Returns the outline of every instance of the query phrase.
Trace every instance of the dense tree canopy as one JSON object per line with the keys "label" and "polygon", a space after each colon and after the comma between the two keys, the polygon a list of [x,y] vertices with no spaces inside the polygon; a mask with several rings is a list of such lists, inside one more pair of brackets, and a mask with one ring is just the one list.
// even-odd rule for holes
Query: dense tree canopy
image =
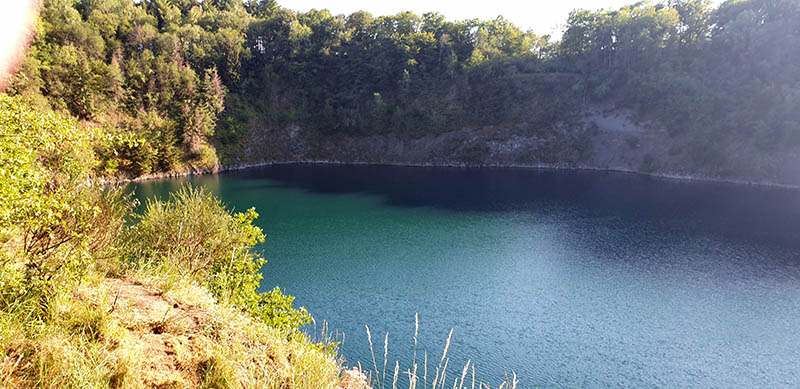
{"label": "dense tree canopy", "polygon": [[560,48],[561,61],[569,70],[586,75],[588,89],[596,99],[612,98],[622,104],[630,106],[663,122],[675,133],[689,133],[694,136],[699,160],[715,157],[713,143],[728,139],[770,150],[800,144],[800,114],[797,110],[800,76],[800,3],[794,0],[767,0],[727,1],[714,11],[705,0],[680,0],[663,5],[639,4],[614,11],[576,11],[571,14]]}
{"label": "dense tree canopy", "polygon": [[[104,165],[108,173],[118,170],[139,174],[185,166],[207,167],[217,164],[215,147],[227,147],[256,125],[296,122],[323,135],[389,133],[410,136],[456,129],[462,126],[496,124],[523,118],[537,128],[551,127],[574,116],[592,102],[608,102],[634,108],[640,115],[661,121],[674,134],[692,134],[700,151],[713,141],[732,139],[767,149],[800,145],[800,0],[729,0],[714,10],[707,0],[670,0],[665,3],[640,2],[617,10],[576,10],[571,13],[560,42],[522,30],[505,19],[450,21],[436,13],[377,16],[364,12],[336,16],[325,10],[294,12],[267,0],[45,0],[33,45],[18,74],[12,80],[11,91],[35,102],[108,127],[120,140],[107,151]],[[698,155],[698,164],[714,156],[711,152]]]}

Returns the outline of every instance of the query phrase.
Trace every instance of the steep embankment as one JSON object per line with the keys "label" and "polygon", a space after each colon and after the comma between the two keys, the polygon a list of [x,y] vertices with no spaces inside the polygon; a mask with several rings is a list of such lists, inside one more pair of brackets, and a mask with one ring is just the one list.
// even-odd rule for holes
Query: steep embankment
{"label": "steep embankment", "polygon": [[[319,385],[321,375],[329,374],[326,387],[344,389],[369,389],[366,376],[356,369],[342,371],[340,380],[335,379],[340,367],[333,356],[324,355],[307,342],[289,341],[281,334],[234,309],[217,303],[204,287],[185,285],[165,291],[152,283],[119,278],[103,278],[94,283],[87,283],[73,292],[72,297],[78,302],[62,309],[75,311],[75,306],[86,307],[70,317],[73,330],[89,333],[103,345],[98,353],[103,357],[95,368],[102,370],[117,366],[108,379],[109,387],[147,388],[246,387],[250,386],[306,388]],[[13,347],[7,355],[0,358],[0,377],[8,387],[34,387],[28,376],[31,369],[50,370],[49,375],[64,374],[80,375],[80,371],[72,367],[76,341],[56,337],[51,341],[43,341],[37,344],[22,343]],[[42,362],[43,354],[63,361]],[[89,315],[93,320],[83,320],[89,311],[97,313]],[[38,358],[29,356],[31,347]],[[51,382],[64,382],[56,377]]]}
{"label": "steep embankment", "polygon": [[350,136],[317,134],[298,125],[274,126],[251,130],[246,139],[230,152],[229,167],[265,163],[296,162],[368,163],[385,164],[479,166],[518,166],[609,170],[641,173],[685,179],[716,180],[746,183],[795,186],[800,185],[800,149],[766,153],[741,144],[716,144],[723,151],[723,161],[699,162],[690,137],[672,134],[655,122],[639,120],[633,110],[596,106],[569,120],[547,129],[536,128],[527,122],[479,127],[467,127],[457,130],[415,138],[390,135]]}

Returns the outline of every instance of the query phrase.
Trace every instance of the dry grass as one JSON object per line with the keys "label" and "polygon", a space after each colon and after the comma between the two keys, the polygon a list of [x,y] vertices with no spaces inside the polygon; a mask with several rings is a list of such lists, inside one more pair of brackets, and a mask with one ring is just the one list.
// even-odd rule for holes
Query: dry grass
{"label": "dry grass", "polygon": [[338,388],[343,383],[349,388],[359,388],[334,357],[323,352],[307,339],[287,340],[286,336],[231,307],[215,302],[207,290],[192,283],[173,282],[167,292],[143,282],[147,276],[135,281],[94,276],[86,279],[69,292],[58,295],[49,305],[48,317],[34,326],[26,327],[30,320],[12,316],[7,312],[0,312],[0,379],[4,387],[80,388],[143,388],[164,387],[187,388]]}
{"label": "dry grass", "polygon": [[[422,367],[422,378],[418,373],[420,367],[417,363],[417,355],[419,324],[418,315],[415,314],[415,321],[413,358],[410,369],[400,373],[399,361],[395,360],[394,371],[392,378],[392,389],[397,389],[399,380],[403,374],[408,380],[406,388],[411,389],[427,388],[436,389],[442,389],[449,388],[447,374],[449,363],[448,354],[454,332],[453,328],[449,333],[439,363],[436,367],[435,374],[429,385],[428,376],[428,364],[427,351],[425,351]],[[476,369],[469,359],[462,370],[460,375],[455,377],[452,382],[452,388],[463,389],[491,389],[490,385],[484,382],[476,380]],[[365,326],[371,354],[373,360],[374,376],[369,379],[375,382],[375,388],[385,389],[386,380],[385,371],[388,360],[389,349],[388,344],[388,332],[385,337],[384,346],[383,374],[379,374],[372,338],[372,334],[368,326]],[[518,385],[516,374],[512,372],[512,377],[506,376],[497,389],[516,389]],[[469,375],[471,367],[471,378]]]}
{"label": "dry grass", "polygon": [[[324,352],[308,339],[292,339],[243,313],[239,309],[215,301],[207,289],[190,280],[144,272],[132,273],[125,278],[108,278],[91,272],[77,284],[51,298],[44,318],[37,320],[22,316],[26,311],[11,312],[0,311],[0,379],[3,387],[82,388],[143,388],[164,387],[187,388],[327,388],[368,389],[369,379],[359,369],[345,370],[335,356]],[[373,364],[372,378],[376,388],[401,387],[411,388],[490,388],[476,378],[476,367],[470,362],[454,373],[448,356],[453,336],[451,329],[442,352],[434,366],[429,366],[428,350],[421,350],[422,361],[418,361],[419,319],[415,317],[413,361],[410,369],[402,372],[398,361],[391,365],[388,333],[383,340],[383,359],[380,366],[375,354],[371,330],[366,327]],[[499,389],[515,389],[519,383],[513,374],[499,385]],[[322,335],[323,342],[330,340],[328,335]]]}

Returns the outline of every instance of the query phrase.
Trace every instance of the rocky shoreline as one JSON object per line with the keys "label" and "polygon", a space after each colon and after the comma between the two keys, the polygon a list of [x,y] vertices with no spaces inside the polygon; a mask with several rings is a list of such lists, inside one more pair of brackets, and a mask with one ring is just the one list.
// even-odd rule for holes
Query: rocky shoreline
{"label": "rocky shoreline", "polygon": [[238,164],[225,166],[221,165],[213,169],[202,170],[197,169],[149,174],[133,178],[105,178],[97,182],[101,185],[109,185],[162,180],[184,177],[214,174],[251,169],[268,166],[300,164],[315,165],[372,166],[428,167],[470,168],[517,169],[586,172],[598,172],[639,175],[659,179],[689,182],[722,184],[787,189],[800,189],[800,185],[778,183],[766,181],[750,181],[709,176],[643,172],[630,169],[610,168],[605,168],[589,166],[571,166],[555,164],[485,164],[479,165],[463,163],[406,163],[384,162],[362,162],[306,159],[308,160],[267,161],[254,163]]}

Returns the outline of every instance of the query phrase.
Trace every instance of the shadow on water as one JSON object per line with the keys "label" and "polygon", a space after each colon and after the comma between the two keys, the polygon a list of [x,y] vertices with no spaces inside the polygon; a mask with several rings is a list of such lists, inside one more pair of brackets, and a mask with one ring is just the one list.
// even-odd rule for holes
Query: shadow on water
{"label": "shadow on water", "polygon": [[[633,174],[606,172],[558,171],[527,169],[481,168],[405,167],[393,166],[288,164],[263,167],[230,173],[232,177],[260,178],[319,194],[366,194],[380,196],[387,205],[401,207],[430,207],[456,211],[495,212],[517,211],[554,203],[575,205],[583,217],[603,217],[612,216],[630,219],[644,219],[663,224],[667,227],[696,234],[703,233],[733,239],[756,240],[760,242],[800,248],[800,191],[780,188],[753,187],[731,184],[676,181]],[[262,183],[271,187],[275,183]]]}

